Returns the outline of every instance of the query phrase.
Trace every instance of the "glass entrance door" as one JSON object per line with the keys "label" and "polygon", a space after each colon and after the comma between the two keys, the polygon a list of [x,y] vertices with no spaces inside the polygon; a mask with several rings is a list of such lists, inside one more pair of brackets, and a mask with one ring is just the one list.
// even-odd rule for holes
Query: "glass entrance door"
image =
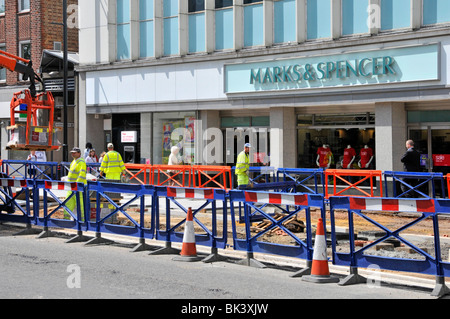
{"label": "glass entrance door", "polygon": [[415,142],[416,149],[422,154],[422,163],[425,170],[432,172],[441,172],[445,175],[450,173],[450,129],[445,128],[431,127],[430,126],[425,128],[415,129],[410,130],[409,138]]}

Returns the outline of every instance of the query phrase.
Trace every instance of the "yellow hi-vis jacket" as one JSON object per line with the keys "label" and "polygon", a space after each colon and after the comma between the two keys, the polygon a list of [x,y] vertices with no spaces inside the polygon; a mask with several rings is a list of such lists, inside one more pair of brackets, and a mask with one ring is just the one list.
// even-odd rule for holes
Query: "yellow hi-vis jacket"
{"label": "yellow hi-vis jacket", "polygon": [[243,185],[248,185],[249,183],[249,178],[247,174],[247,172],[249,169],[249,156],[244,152],[246,151],[242,151],[238,156],[236,165],[235,174],[237,177],[238,186]]}
{"label": "yellow hi-vis jacket", "polygon": [[79,159],[74,159],[71,163],[69,170],[68,177],[68,181],[71,182],[77,182],[85,184],[87,183],[86,176],[86,166],[85,159],[82,157],[77,158]]}
{"label": "yellow hi-vis jacket", "polygon": [[109,151],[103,158],[100,168],[100,171],[104,173],[106,175],[106,179],[119,180],[121,179],[121,173],[125,170],[125,166],[121,156],[117,151]]}

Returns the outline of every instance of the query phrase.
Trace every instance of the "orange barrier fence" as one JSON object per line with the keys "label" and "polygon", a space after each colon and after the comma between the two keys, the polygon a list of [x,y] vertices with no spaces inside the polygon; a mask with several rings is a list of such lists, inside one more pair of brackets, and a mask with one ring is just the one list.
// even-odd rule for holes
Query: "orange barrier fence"
{"label": "orange barrier fence", "polygon": [[448,198],[450,198],[450,173],[446,175],[447,185],[448,194]]}
{"label": "orange barrier fence", "polygon": [[192,166],[193,178],[193,187],[204,188],[218,188],[222,189],[227,190],[232,188],[232,171],[231,167],[227,166],[216,166],[200,165]]}
{"label": "orange barrier fence", "polygon": [[169,186],[186,187],[190,187],[191,183],[192,175],[192,171],[191,166],[185,165],[153,165],[151,168],[151,184],[155,186]]}
{"label": "orange barrier fence", "polygon": [[[335,169],[328,169],[324,171],[325,175],[325,196],[327,199],[331,196],[339,196],[348,190],[356,190],[356,194],[369,197],[383,197],[382,180],[382,171],[374,170],[357,170]],[[331,194],[328,193],[328,186],[329,180],[328,176],[333,178],[333,193]],[[371,190],[367,191],[361,188],[363,182],[368,180],[370,181],[370,189]],[[375,188],[374,182],[378,177],[379,179],[378,185],[380,189],[379,194],[375,196],[374,190]],[[337,192],[337,181],[342,181],[345,188]],[[358,179],[355,183],[351,180],[358,178]],[[349,177],[350,181],[343,177]],[[343,195],[348,196],[349,194]]]}
{"label": "orange barrier fence", "polygon": [[139,182],[140,184],[145,185],[151,183],[151,165],[145,164],[125,164],[125,171],[130,175],[126,177],[129,178],[129,181],[135,180]]}

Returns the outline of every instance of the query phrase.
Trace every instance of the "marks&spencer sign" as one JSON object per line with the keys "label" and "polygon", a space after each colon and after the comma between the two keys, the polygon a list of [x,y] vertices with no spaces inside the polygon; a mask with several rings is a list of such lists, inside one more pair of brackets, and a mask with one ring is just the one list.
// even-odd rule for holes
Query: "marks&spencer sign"
{"label": "marks&spencer sign", "polygon": [[424,45],[396,48],[323,56],[301,57],[297,58],[236,64],[225,65],[225,93],[233,93],[318,88],[338,87],[410,82],[417,81],[439,80],[439,44]]}

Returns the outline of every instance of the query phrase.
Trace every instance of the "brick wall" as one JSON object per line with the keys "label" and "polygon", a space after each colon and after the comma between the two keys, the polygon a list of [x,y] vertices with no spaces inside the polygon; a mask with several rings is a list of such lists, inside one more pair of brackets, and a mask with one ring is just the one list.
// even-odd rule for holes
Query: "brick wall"
{"label": "brick wall", "polygon": [[[53,50],[55,41],[63,44],[63,27],[53,23],[62,23],[62,0],[30,0],[30,12],[18,13],[17,0],[5,1],[5,15],[0,17],[0,45],[6,44],[6,51],[12,54],[19,55],[19,43],[22,41],[31,41],[31,57],[35,70],[39,69],[43,49]],[[78,52],[78,29],[72,28],[68,28],[68,51]],[[14,85],[18,83],[18,74],[14,72],[7,72],[7,85]],[[78,0],[68,0],[68,5],[78,4]]]}

